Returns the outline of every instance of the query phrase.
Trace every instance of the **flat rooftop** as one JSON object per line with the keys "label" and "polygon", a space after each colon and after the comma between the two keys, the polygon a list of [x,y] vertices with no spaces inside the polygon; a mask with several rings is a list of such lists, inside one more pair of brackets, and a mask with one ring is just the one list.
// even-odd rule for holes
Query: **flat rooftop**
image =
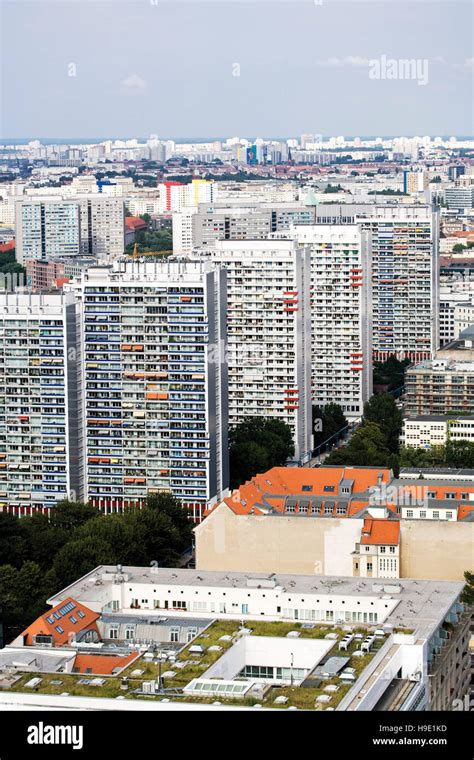
{"label": "flat rooftop", "polygon": [[[277,587],[293,594],[313,594],[377,598],[387,596],[399,602],[383,624],[415,629],[418,636],[430,636],[456,601],[464,586],[464,582],[412,579],[367,579],[333,576],[298,575],[205,571],[190,569],[122,566],[120,575],[125,576],[127,584],[168,585],[216,588],[240,588],[249,591],[261,588],[267,589],[269,593]],[[48,604],[55,605],[66,598],[71,597],[85,604],[103,601],[105,605],[107,587],[113,585],[118,574],[116,565],[104,565],[97,568],[48,600]],[[151,610],[147,617],[154,617]],[[99,586],[95,581],[101,581]],[[177,614],[183,617],[183,612]]]}

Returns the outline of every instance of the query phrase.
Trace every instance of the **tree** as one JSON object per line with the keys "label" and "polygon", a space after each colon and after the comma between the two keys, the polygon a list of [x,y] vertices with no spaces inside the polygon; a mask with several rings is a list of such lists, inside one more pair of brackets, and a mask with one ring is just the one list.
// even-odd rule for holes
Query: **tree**
{"label": "tree", "polygon": [[364,406],[364,419],[378,424],[385,438],[386,446],[391,453],[397,453],[399,448],[399,438],[402,428],[402,414],[393,398],[390,394],[385,393],[372,396]]}
{"label": "tree", "polygon": [[[314,446],[316,448],[340,431],[347,427],[348,423],[341,406],[335,403],[330,403],[323,408],[316,406],[312,406],[312,417],[314,440]],[[335,444],[335,439],[330,442]]]}
{"label": "tree", "polygon": [[453,246],[452,251],[455,253],[459,253],[465,250],[465,248],[467,247],[462,244],[458,243]]}
{"label": "tree", "polygon": [[474,573],[471,571],[465,571],[464,576],[466,583],[461,596],[461,601],[465,604],[470,606],[474,606]]}
{"label": "tree", "polygon": [[57,579],[52,571],[44,573],[36,563],[28,560],[19,569],[7,564],[0,567],[0,598],[2,602],[3,618],[3,623],[5,627],[5,640],[11,640],[41,614],[45,611],[46,600],[57,588]]}
{"label": "tree", "polygon": [[57,554],[53,563],[53,568],[57,576],[60,588],[64,588],[96,567],[103,564],[116,564],[117,560],[109,543],[96,536],[87,536],[83,538],[76,538],[66,544]]}
{"label": "tree", "polygon": [[284,465],[290,457],[294,455],[294,445],[292,431],[283,421],[274,418],[252,417],[246,417],[240,424],[230,431],[229,439],[230,475],[231,487],[235,488],[252,477],[259,472],[264,472],[272,467]]}
{"label": "tree", "polygon": [[88,504],[66,500],[57,504],[57,506],[51,511],[50,520],[51,525],[55,527],[71,531],[100,514],[98,509]]}
{"label": "tree", "polygon": [[334,452],[325,460],[325,464],[336,465],[363,466],[388,466],[390,453],[386,445],[386,439],[378,424],[370,421],[364,420],[364,422],[358,427],[347,446],[339,448]]}
{"label": "tree", "polygon": [[28,543],[23,524],[18,517],[10,513],[0,512],[0,565],[11,565],[19,568],[28,554]]}
{"label": "tree", "polygon": [[374,385],[387,385],[389,390],[394,390],[401,387],[404,383],[405,370],[410,363],[410,359],[399,360],[392,354],[385,362],[375,361],[374,366],[373,379]]}

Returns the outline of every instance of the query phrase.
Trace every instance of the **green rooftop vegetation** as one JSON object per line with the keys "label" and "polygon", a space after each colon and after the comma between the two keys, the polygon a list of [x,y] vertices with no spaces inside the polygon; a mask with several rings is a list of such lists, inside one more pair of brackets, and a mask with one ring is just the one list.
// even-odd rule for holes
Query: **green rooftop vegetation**
{"label": "green rooftop vegetation", "polygon": [[[352,683],[342,683],[338,677],[323,680],[314,688],[295,686],[271,687],[263,697],[228,698],[222,697],[192,697],[179,693],[192,679],[202,677],[206,670],[224,654],[239,638],[241,625],[238,621],[219,620],[212,623],[178,653],[175,663],[163,662],[161,666],[162,674],[173,670],[175,676],[163,678],[163,693],[145,696],[134,692],[141,689],[143,682],[158,679],[160,668],[158,663],[146,661],[142,655],[117,676],[103,676],[105,683],[99,687],[81,683],[81,679],[100,677],[86,674],[45,674],[31,673],[25,674],[11,687],[11,691],[25,691],[25,685],[32,677],[41,677],[42,681],[31,693],[60,695],[66,693],[76,696],[111,698],[143,699],[181,701],[211,704],[217,699],[224,705],[252,706],[258,703],[267,708],[286,709],[290,707],[306,710],[335,708],[351,688]],[[316,624],[312,627],[305,627],[304,623],[272,622],[259,620],[244,622],[249,635],[284,637],[291,631],[298,631],[300,638],[313,638],[323,639],[329,633],[338,634],[327,656],[341,655],[351,657],[348,666],[354,668],[358,679],[386,639],[376,639],[371,652],[362,656],[353,656],[355,651],[360,648],[360,640],[353,641],[346,652],[339,653],[338,642],[348,633],[341,626],[323,625]],[[204,649],[202,654],[189,652],[192,645],[200,645]],[[319,703],[316,698],[328,694],[332,699],[327,703]],[[351,627],[353,633],[368,634],[367,628]],[[279,696],[286,697],[288,701],[283,704],[274,703]],[[329,685],[338,686],[337,691],[328,693],[325,689]],[[131,678],[131,673],[137,670],[143,671],[140,676]],[[127,689],[121,688],[125,675],[128,679]],[[221,647],[218,651],[208,651],[213,646]],[[180,663],[187,663],[182,667],[176,667]],[[62,683],[53,685],[54,680]],[[402,630],[406,634],[412,631]],[[222,636],[231,638],[222,640]]]}

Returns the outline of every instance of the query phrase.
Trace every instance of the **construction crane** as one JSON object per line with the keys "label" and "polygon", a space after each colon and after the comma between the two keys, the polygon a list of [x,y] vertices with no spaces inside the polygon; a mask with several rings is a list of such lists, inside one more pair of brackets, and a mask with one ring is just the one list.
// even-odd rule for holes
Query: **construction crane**
{"label": "construction crane", "polygon": [[141,258],[145,256],[167,256],[173,254],[173,250],[153,251],[143,252],[139,252],[137,243],[135,242],[134,246],[133,255],[133,259]]}

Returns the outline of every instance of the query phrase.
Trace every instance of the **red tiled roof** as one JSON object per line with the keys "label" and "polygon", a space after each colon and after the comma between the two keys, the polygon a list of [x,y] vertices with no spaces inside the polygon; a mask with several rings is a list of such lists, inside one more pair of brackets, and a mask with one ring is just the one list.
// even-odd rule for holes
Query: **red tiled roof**
{"label": "red tiled roof", "polygon": [[144,220],[139,217],[125,217],[125,225],[128,229],[133,230],[147,229],[147,224]]}
{"label": "red tiled roof", "polygon": [[90,673],[96,675],[111,675],[114,670],[124,668],[135,659],[140,656],[141,652],[134,652],[125,656],[112,655],[86,654],[78,654],[75,659],[74,664],[74,671],[81,673]]}
{"label": "red tiled roof", "polygon": [[24,645],[29,646],[34,645],[33,637],[39,634],[49,635],[53,637],[54,646],[63,646],[68,644],[72,633],[76,634],[86,629],[97,630],[96,622],[100,615],[69,597],[42,615],[22,633]]}
{"label": "red tiled roof", "polygon": [[5,253],[15,249],[15,241],[14,239],[6,243],[0,244],[0,253]]}
{"label": "red tiled roof", "polygon": [[360,543],[363,545],[398,545],[400,532],[400,522],[392,520],[385,519],[365,518],[363,527],[361,533],[361,539]]}
{"label": "red tiled roof", "polygon": [[360,499],[353,499],[351,505],[351,515],[368,504],[368,500],[361,496],[372,486],[376,485],[380,473],[385,484],[390,483],[390,470],[382,467],[365,468],[343,467],[293,468],[275,467],[265,473],[257,475],[232,493],[230,497],[225,498],[224,502],[237,514],[262,513],[261,507],[272,507],[279,512],[283,512],[286,496],[333,496],[338,494],[338,486],[342,478],[354,481],[352,496],[361,495]]}

